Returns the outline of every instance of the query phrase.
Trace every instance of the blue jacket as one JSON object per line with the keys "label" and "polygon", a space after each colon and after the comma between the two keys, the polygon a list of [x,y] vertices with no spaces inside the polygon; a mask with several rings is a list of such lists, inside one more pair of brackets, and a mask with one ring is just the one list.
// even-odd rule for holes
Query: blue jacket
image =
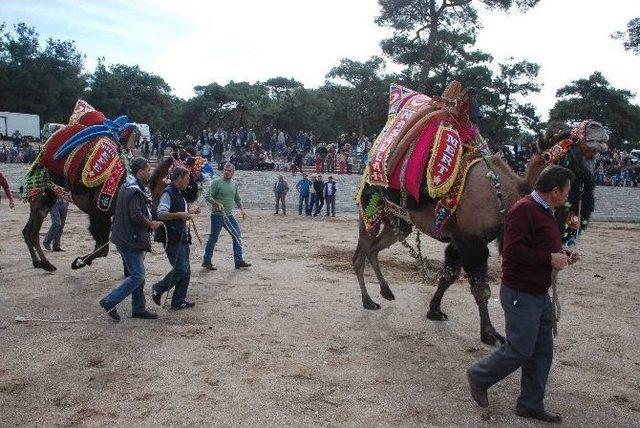
{"label": "blue jacket", "polygon": [[309,179],[305,178],[303,178],[296,184],[296,188],[300,194],[301,195],[305,196],[310,194],[310,190],[312,183]]}

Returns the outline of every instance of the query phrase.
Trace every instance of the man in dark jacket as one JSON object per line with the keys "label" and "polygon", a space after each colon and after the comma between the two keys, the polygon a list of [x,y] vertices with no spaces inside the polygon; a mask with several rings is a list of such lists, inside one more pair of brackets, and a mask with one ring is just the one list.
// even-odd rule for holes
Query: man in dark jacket
{"label": "man in dark jacket", "polygon": [[151,176],[151,171],[149,163],[145,158],[139,157],[133,161],[131,167],[132,175],[127,176],[124,183],[119,189],[111,236],[111,240],[121,255],[129,275],[122,281],[106,296],[100,300],[100,304],[112,319],[119,321],[120,317],[115,307],[131,293],[132,299],[132,316],[135,318],[156,319],[158,315],[145,309],[144,289],[145,275],[144,264],[145,252],[151,252],[150,232],[157,229],[162,223],[151,220],[151,197],[147,185]]}
{"label": "man in dark jacket", "polygon": [[[162,193],[157,210],[158,217],[166,226],[166,237],[162,228],[156,232],[156,240],[166,243],[166,254],[173,269],[160,281],[152,287],[152,299],[157,306],[161,305],[161,295],[175,286],[171,304],[172,309],[183,309],[195,306],[192,302],[185,300],[190,280],[190,243],[188,226],[186,222],[192,220],[192,215],[188,210],[187,203],[182,193],[190,184],[190,171],[183,167],[176,167],[171,174],[171,182]],[[193,214],[199,214],[199,208],[195,208]],[[162,230],[162,234],[157,233]]]}
{"label": "man in dark jacket", "polygon": [[336,182],[334,181],[332,176],[329,176],[327,181],[324,186],[324,194],[326,205],[326,215],[327,217],[331,214],[335,218],[335,202],[336,186]]}
{"label": "man in dark jacket", "polygon": [[313,183],[307,178],[307,174],[303,172],[303,178],[296,184],[296,188],[299,193],[299,215],[302,215],[303,209],[303,203],[304,205],[304,211],[306,215],[310,215],[309,205],[309,201],[310,189]]}
{"label": "man in dark jacket", "polygon": [[324,183],[321,175],[318,175],[315,181],[313,181],[313,187],[315,198],[312,196],[312,210],[313,210],[315,204],[315,210],[313,214],[315,217],[320,213],[324,205]]}
{"label": "man in dark jacket", "polygon": [[487,389],[518,369],[522,369],[520,395],[517,400],[515,414],[522,417],[537,419],[553,423],[561,423],[561,415],[546,411],[543,402],[547,379],[553,358],[553,308],[548,292],[552,279],[552,270],[560,270],[579,259],[578,253],[568,253],[562,250],[562,239],[554,216],[555,209],[565,204],[574,174],[570,170],[557,166],[549,166],[542,171],[531,194],[519,200],[510,210],[505,220],[502,253],[502,284],[500,292],[501,303],[505,314],[506,343],[492,354],[473,365],[467,372],[472,397],[482,407],[488,407]]}

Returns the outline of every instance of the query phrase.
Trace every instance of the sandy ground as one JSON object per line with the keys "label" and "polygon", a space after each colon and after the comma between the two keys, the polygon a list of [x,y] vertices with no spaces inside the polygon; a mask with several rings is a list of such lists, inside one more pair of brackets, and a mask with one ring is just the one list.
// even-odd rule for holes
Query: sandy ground
{"label": "sandy ground", "polygon": [[[230,237],[222,236],[214,259],[218,272],[204,272],[199,269],[203,246],[192,246],[193,273],[189,296],[198,306],[188,311],[159,310],[159,321],[131,320],[129,299],[121,305],[122,322],[114,324],[101,311],[96,302],[121,278],[121,259],[114,253],[79,271],[70,270],[71,259],[93,248],[85,215],[72,207],[63,241],[67,253],[48,253],[59,271],[51,274],[33,268],[20,234],[28,208],[22,203],[10,212],[5,202],[0,207],[3,223],[0,239],[0,426],[173,426],[178,427],[209,426],[338,426],[342,427],[487,426],[525,427],[542,425],[516,417],[512,412],[519,385],[517,373],[489,391],[491,405],[486,411],[475,406],[467,391],[465,368],[492,350],[480,342],[477,309],[464,281],[453,285],[442,303],[451,320],[436,323],[425,319],[427,303],[435,289],[422,285],[408,255],[399,244],[381,254],[382,265],[397,298],[393,303],[381,300],[372,272],[367,268],[368,287],[383,309],[373,312],[363,310],[350,259],[357,237],[356,218],[316,219],[277,216],[254,210],[243,224],[246,259],[255,265],[248,271],[233,270]],[[560,275],[563,316],[547,393],[547,408],[562,412],[566,426],[638,426],[640,414],[639,225],[594,223],[581,242],[584,261]],[[169,269],[163,253],[147,257],[147,288]],[[52,319],[94,318],[77,324],[15,323],[15,315]],[[493,247],[490,261],[495,298],[500,262]],[[493,298],[489,307],[496,327],[503,332],[502,311]],[[426,249],[437,265],[442,258],[442,245],[431,241]],[[207,216],[197,219],[201,234],[208,233]]]}

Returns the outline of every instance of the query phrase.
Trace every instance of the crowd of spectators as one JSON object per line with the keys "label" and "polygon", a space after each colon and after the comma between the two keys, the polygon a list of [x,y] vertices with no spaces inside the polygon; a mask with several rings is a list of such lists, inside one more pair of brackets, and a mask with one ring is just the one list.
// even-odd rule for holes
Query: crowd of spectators
{"label": "crowd of spectators", "polygon": [[23,138],[17,130],[12,136],[10,142],[3,142],[0,146],[0,163],[30,163],[35,160],[41,148],[41,143],[37,142],[30,142]]}
{"label": "crowd of spectators", "polygon": [[607,152],[601,154],[597,154],[595,158],[595,176],[596,184],[607,186],[630,186],[637,187],[640,181],[640,150],[628,152],[623,150],[618,150],[614,148]]}

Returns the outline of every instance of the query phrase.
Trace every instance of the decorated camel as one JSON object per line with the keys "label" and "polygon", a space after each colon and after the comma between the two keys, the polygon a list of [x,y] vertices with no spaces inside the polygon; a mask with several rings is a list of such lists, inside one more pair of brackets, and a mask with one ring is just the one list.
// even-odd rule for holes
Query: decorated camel
{"label": "decorated camel", "polygon": [[[74,270],[91,264],[96,257],[107,257],[110,231],[119,188],[125,179],[129,168],[130,152],[140,134],[134,125],[127,122],[126,115],[111,121],[81,99],[76,105],[67,126],[55,132],[47,141],[38,157],[31,166],[25,178],[26,198],[30,205],[30,217],[22,232],[32,259],[33,267],[55,272],[56,267],[48,261],[40,245],[40,231],[43,222],[57,198],[61,197],[73,203],[90,216],[89,231],[96,242],[94,251],[89,254],[76,258],[72,264]],[[173,167],[179,165],[188,167],[191,171],[191,181],[185,196],[189,203],[198,198],[198,184],[201,176],[200,172],[205,160],[179,148],[173,154],[158,165],[152,175],[150,185],[154,208],[166,183],[166,178]]]}
{"label": "decorated camel", "polygon": [[[489,317],[488,304],[491,293],[487,278],[488,243],[501,238],[504,215],[520,197],[530,191],[538,175],[547,164],[556,163],[568,167],[576,174],[567,205],[555,213],[566,245],[572,245],[587,224],[594,207],[593,153],[607,149],[608,134],[601,124],[588,120],[573,128],[563,123],[550,123],[544,137],[537,144],[537,152],[528,163],[524,179],[514,173],[500,155],[491,155],[472,120],[474,110],[473,91],[463,90],[459,83],[453,81],[441,97],[428,97],[395,85],[391,86],[389,120],[373,145],[357,197],[360,215],[358,243],[352,261],[359,284],[364,308],[373,310],[381,308],[368,294],[364,278],[365,261],[369,261],[377,277],[382,297],[388,300],[395,298],[380,269],[378,255],[380,251],[399,241],[409,248],[420,263],[424,263],[419,247],[419,232],[449,244],[445,249],[444,265],[426,317],[432,320],[447,320],[447,315],[440,309],[443,295],[464,269],[480,314],[480,333],[482,342],[492,345],[505,340],[494,328]],[[417,230],[417,252],[405,240],[415,226]]]}

